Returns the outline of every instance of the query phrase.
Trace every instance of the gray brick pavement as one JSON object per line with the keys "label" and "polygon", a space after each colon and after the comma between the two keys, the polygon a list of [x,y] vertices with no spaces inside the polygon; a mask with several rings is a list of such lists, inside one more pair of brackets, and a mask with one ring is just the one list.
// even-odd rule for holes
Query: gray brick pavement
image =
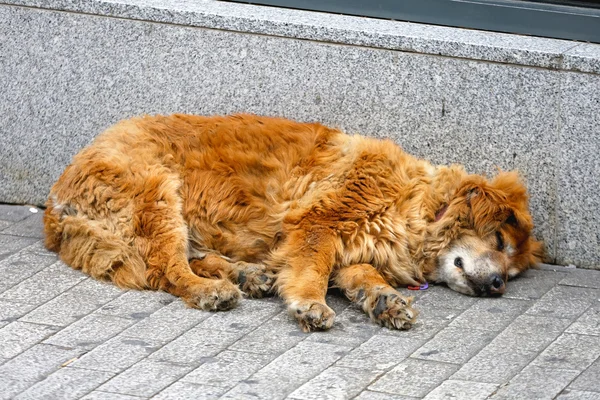
{"label": "gray brick pavement", "polygon": [[413,295],[421,314],[416,325],[409,331],[391,331],[372,324],[362,312],[333,290],[327,300],[338,315],[330,332],[302,333],[279,299],[243,300],[239,307],[229,312],[210,313],[186,308],[181,301],[165,293],[125,291],[91,279],[57,261],[56,255],[45,250],[41,241],[41,213],[32,213],[29,207],[0,205],[0,390],[0,399],[76,399],[99,400],[179,399],[350,399],[367,400],[448,399],[600,399],[600,272],[547,266],[511,281],[504,297],[492,299],[466,297],[438,285],[417,293],[401,289],[404,294]]}

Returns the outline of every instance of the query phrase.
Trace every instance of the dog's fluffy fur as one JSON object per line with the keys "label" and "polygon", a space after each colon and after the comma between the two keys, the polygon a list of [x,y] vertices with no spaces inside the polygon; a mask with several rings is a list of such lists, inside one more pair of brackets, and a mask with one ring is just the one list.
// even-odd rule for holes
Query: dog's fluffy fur
{"label": "dog's fluffy fur", "polygon": [[95,278],[110,281],[123,288],[160,289],[181,297],[189,306],[213,310],[228,309],[238,302],[242,290],[255,297],[276,289],[305,331],[330,328],[335,314],[325,303],[325,294],[330,282],[363,308],[374,321],[391,328],[408,329],[417,317],[409,299],[400,295],[393,286],[445,281],[451,288],[470,295],[502,294],[505,281],[540,261],[542,246],[530,236],[532,223],[527,204],[527,193],[516,173],[500,173],[492,180],[466,173],[461,166],[435,166],[407,154],[391,141],[349,135],[316,123],[299,123],[283,119],[242,115],[219,117],[176,115],[137,118],[121,122],[106,131],[77,155],[51,190],[44,218],[47,248],[59,253],[63,261]]}

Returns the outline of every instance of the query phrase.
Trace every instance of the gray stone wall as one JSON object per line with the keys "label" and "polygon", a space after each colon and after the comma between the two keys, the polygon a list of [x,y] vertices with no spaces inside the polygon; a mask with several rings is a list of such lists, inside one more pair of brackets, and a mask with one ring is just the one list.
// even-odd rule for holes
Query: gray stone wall
{"label": "gray stone wall", "polygon": [[462,163],[472,172],[493,174],[496,168],[520,170],[529,186],[537,236],[546,242],[550,260],[588,267],[600,266],[598,215],[600,208],[598,177],[600,170],[597,154],[600,149],[600,76],[594,74],[338,44],[73,13],[5,5],[0,7],[0,126],[0,202],[42,204],[50,187],[74,154],[102,130],[121,119],[140,114],[181,112],[203,114],[243,112],[282,116],[305,121],[318,120],[353,133],[392,138],[409,152],[437,163]]}

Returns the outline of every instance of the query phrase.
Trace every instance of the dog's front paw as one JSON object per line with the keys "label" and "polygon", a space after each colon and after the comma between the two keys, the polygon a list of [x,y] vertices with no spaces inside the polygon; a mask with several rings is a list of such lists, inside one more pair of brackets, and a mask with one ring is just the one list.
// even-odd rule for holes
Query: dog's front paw
{"label": "dog's front paw", "polygon": [[308,332],[318,330],[328,330],[333,324],[335,316],[335,312],[324,303],[307,301],[303,302],[294,302],[289,305],[288,312],[296,318],[301,328],[304,332]]}
{"label": "dog's front paw", "polygon": [[379,324],[391,329],[410,329],[414,323],[418,314],[417,310],[413,309],[411,306],[413,299],[412,297],[405,298],[399,293],[392,289],[384,289],[379,291],[374,291],[363,300],[363,308],[369,315],[371,319]]}
{"label": "dog's front paw", "polygon": [[188,306],[209,311],[221,311],[230,309],[236,306],[241,297],[241,292],[236,285],[225,279],[211,279],[211,284],[196,285],[188,289],[188,294],[182,297]]}
{"label": "dog's front paw", "polygon": [[242,290],[251,297],[256,298],[260,298],[271,291],[275,278],[275,274],[269,271],[264,265],[258,264],[254,264],[243,262],[237,262],[235,265],[235,269],[237,273],[237,277],[236,281]]}

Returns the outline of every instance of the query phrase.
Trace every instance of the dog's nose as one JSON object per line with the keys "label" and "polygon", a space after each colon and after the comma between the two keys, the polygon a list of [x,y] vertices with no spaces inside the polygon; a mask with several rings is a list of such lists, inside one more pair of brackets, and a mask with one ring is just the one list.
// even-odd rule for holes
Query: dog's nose
{"label": "dog's nose", "polygon": [[505,291],[505,284],[503,280],[500,275],[496,274],[490,276],[489,285],[487,288],[489,294],[492,295],[502,295]]}

